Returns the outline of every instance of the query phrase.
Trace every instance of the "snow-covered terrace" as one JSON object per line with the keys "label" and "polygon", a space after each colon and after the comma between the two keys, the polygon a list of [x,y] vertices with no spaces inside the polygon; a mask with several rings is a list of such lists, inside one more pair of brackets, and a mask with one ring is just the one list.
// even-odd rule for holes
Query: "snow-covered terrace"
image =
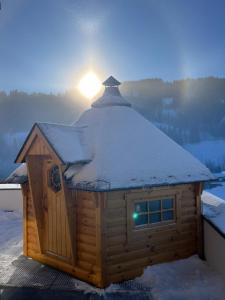
{"label": "snow-covered terrace", "polygon": [[[142,276],[132,281],[121,284],[113,284],[104,290],[97,289],[86,283],[78,280],[74,278],[70,278],[70,285],[63,288],[68,288],[73,290],[100,295],[105,298],[116,299],[116,295],[120,294],[127,297],[137,295],[137,299],[146,299],[146,296],[154,300],[172,300],[207,299],[220,300],[225,299],[225,278],[217,271],[217,267],[212,263],[210,267],[208,262],[202,261],[196,255],[189,258],[173,262],[151,266],[146,268]],[[22,286],[46,288],[47,289],[51,286],[58,289],[57,282],[68,282],[69,276],[27,259],[21,257],[22,249],[22,214],[15,212],[0,211],[0,285],[4,286],[16,284],[18,287]],[[203,192],[203,212],[205,217],[223,232],[225,231],[225,202],[221,199],[209,193]],[[216,259],[221,266],[222,261],[222,257],[217,255]],[[40,281],[39,276],[43,276],[43,271],[46,277],[46,281]],[[216,244],[218,249],[222,247],[217,244],[206,239],[209,244]],[[54,281],[48,282],[47,278],[54,278]],[[210,251],[207,255],[212,255]],[[213,264],[214,269],[210,268]]]}

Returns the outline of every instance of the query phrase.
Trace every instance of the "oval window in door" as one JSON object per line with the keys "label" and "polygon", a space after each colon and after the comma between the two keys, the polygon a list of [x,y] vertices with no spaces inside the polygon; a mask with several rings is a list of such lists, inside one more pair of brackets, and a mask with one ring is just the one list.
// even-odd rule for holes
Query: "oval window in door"
{"label": "oval window in door", "polygon": [[49,172],[49,184],[53,191],[55,192],[59,192],[61,190],[61,186],[60,171],[58,166],[57,165],[53,165],[55,166],[52,166]]}

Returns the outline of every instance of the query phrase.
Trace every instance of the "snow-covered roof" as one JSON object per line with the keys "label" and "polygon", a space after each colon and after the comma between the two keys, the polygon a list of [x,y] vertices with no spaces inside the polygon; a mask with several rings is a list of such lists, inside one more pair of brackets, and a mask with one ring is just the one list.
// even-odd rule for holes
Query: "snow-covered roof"
{"label": "snow-covered roof", "polygon": [[119,189],[145,187],[203,181],[207,181],[214,178],[208,169],[183,148],[177,144],[131,107],[131,105],[121,96],[117,86],[107,86],[103,96],[92,105],[91,109],[84,112],[76,123],[72,126],[45,124],[38,123],[38,126],[58,154],[66,164],[69,164],[65,176],[72,186],[78,188],[100,190]]}
{"label": "snow-covered roof", "polygon": [[73,185],[78,186],[88,186],[100,189],[111,189],[150,186],[184,183],[211,180],[213,176],[208,169],[190,154],[153,125],[146,119],[132,108],[127,106],[110,106],[106,107],[92,108],[83,113],[79,120],[75,123],[75,127],[85,126],[85,135],[88,146],[92,153],[92,161],[78,169],[75,167],[70,167],[65,174],[67,178],[72,178]]}
{"label": "snow-covered roof", "polygon": [[64,163],[78,163],[78,162],[82,163],[89,162],[91,158],[89,154],[83,134],[84,128],[77,126],[78,127],[55,124],[43,123],[37,123],[37,125],[48,141],[58,155]]}
{"label": "snow-covered roof", "polygon": [[21,184],[27,181],[28,178],[27,173],[27,167],[25,163],[22,163],[21,165],[12,172],[4,182],[7,183],[13,184],[14,183]]}

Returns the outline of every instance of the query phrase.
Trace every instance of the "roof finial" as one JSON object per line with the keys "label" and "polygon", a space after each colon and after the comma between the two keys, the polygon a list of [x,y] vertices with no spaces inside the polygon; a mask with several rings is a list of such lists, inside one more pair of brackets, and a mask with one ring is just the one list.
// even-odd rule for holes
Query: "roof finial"
{"label": "roof finial", "polygon": [[121,83],[112,76],[109,76],[111,77],[107,77],[109,78],[105,80],[102,84],[107,87],[110,87],[119,86]]}
{"label": "roof finial", "polygon": [[131,106],[131,104],[124,99],[121,95],[118,87],[121,83],[112,76],[111,76],[103,82],[104,87],[105,85],[105,90],[103,94],[103,96],[98,99],[93,103],[92,102],[92,107],[98,108],[102,107],[111,106]]}

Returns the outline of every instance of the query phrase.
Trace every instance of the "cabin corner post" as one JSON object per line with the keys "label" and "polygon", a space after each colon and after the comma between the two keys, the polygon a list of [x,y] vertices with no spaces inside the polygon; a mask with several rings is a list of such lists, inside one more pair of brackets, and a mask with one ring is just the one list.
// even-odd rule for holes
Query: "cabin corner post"
{"label": "cabin corner post", "polygon": [[21,184],[22,193],[23,197],[23,253],[26,257],[28,255],[27,242],[27,201],[28,187],[28,183],[23,183],[25,184]]}
{"label": "cabin corner post", "polygon": [[100,288],[105,288],[107,284],[106,272],[105,267],[106,269],[106,252],[105,237],[106,233],[105,222],[105,206],[107,194],[104,192],[97,192],[95,196],[96,206],[96,234],[97,256],[96,258],[97,264],[99,268],[99,282],[98,284]]}
{"label": "cabin corner post", "polygon": [[195,190],[196,206],[197,224],[197,250],[198,254],[201,259],[204,259],[204,249],[203,232],[203,224],[202,215],[201,200],[201,196],[203,188],[203,186],[202,182],[200,182],[195,184]]}

